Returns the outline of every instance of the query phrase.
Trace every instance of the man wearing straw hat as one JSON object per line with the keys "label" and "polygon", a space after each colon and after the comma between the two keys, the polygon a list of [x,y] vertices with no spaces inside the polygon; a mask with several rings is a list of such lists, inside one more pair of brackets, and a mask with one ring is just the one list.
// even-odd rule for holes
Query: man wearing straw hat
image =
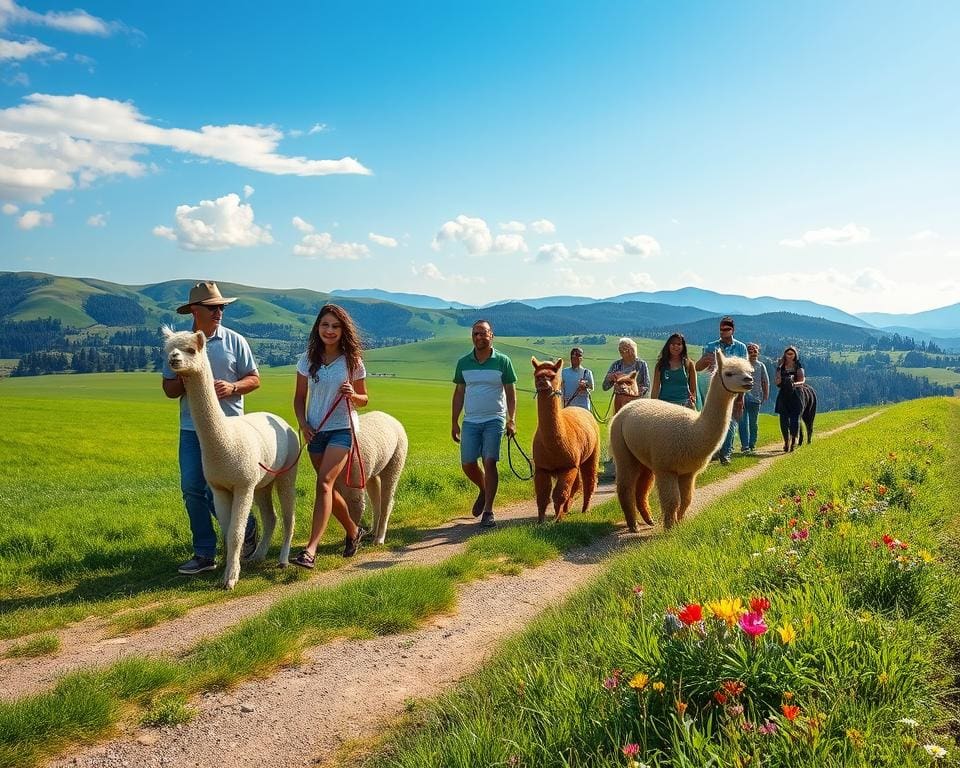
{"label": "man wearing straw hat", "polygon": [[[178,313],[193,316],[193,331],[202,331],[207,338],[206,350],[214,377],[214,388],[221,408],[226,417],[243,415],[243,396],[260,387],[260,378],[252,352],[246,340],[238,333],[222,326],[221,321],[225,308],[237,298],[224,298],[215,282],[199,282],[190,289],[188,302],[176,308]],[[213,525],[215,514],[212,494],[203,474],[200,445],[187,403],[183,381],[165,362],[162,375],[162,388],[168,398],[180,398],[180,421],[179,462],[182,492],[191,528],[193,543],[193,557],[178,568],[179,574],[192,575],[215,569],[216,535]],[[254,516],[249,516],[241,556],[248,557],[255,550],[257,543],[257,530]]]}

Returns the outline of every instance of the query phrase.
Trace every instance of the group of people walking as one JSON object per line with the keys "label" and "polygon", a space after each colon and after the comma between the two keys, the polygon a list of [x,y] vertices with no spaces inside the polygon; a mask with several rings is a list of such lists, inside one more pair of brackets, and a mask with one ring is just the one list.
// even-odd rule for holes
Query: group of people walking
{"label": "group of people walking", "polygon": [[[317,478],[309,540],[292,562],[304,568],[314,568],[317,548],[333,515],[344,529],[343,557],[353,557],[367,532],[351,519],[345,502],[334,485],[355,450],[360,426],[356,408],[369,404],[360,335],[350,315],[336,304],[321,307],[297,364],[293,408]],[[510,358],[493,347],[494,329],[488,320],[478,320],[471,328],[473,349],[456,362],[451,412],[451,437],[459,446],[462,472],[478,491],[471,512],[485,528],[496,525],[493,507],[499,484],[498,464],[504,435],[512,438],[516,432],[517,376]],[[691,361],[683,334],[672,333],[659,353],[651,379],[646,362],[638,358],[636,342],[629,338],[619,339],[620,358],[611,364],[601,384],[607,392],[621,375],[635,373],[639,393],[697,410],[701,405],[696,372],[716,369],[716,351],[749,359],[754,366],[754,389],[736,401],[734,415],[718,457],[723,464],[729,464],[735,431],[739,428],[742,451],[752,453],[756,448],[758,412],[769,396],[769,380],[756,343],[746,344],[733,338],[734,320],[726,316],[720,320],[720,337],[706,346],[699,360]],[[259,370],[245,337],[221,325],[224,310],[237,299],[224,297],[214,282],[198,282],[190,291],[188,301],[176,310],[193,316],[193,331],[203,331],[218,401],[226,416],[243,415],[245,396],[260,387]],[[215,569],[214,497],[203,476],[200,446],[179,376],[166,364],[161,379],[165,396],[180,400],[179,462],[182,492],[192,533],[193,557],[178,568],[181,574],[191,575]],[[562,371],[563,406],[590,408],[594,381],[592,370],[583,366],[583,348],[575,347],[570,350],[570,365]],[[803,381],[803,369],[795,346],[786,348],[776,371],[776,385],[788,374],[797,385]],[[259,540],[254,516],[249,517],[241,557],[252,555]]]}

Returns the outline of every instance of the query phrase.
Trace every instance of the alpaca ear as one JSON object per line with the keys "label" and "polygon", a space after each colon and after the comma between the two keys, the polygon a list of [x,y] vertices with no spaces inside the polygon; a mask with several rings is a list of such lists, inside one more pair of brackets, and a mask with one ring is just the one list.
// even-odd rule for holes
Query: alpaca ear
{"label": "alpaca ear", "polygon": [[553,368],[555,371],[559,371],[563,366],[563,360],[562,358],[558,358],[555,363],[554,362]]}
{"label": "alpaca ear", "polygon": [[160,330],[162,337],[165,342],[169,340],[174,334],[174,331],[167,325],[162,325]]}
{"label": "alpaca ear", "polygon": [[630,380],[636,381],[638,375],[638,371],[632,371],[629,376]]}
{"label": "alpaca ear", "polygon": [[195,334],[195,338],[197,345],[198,351],[204,348],[206,342],[206,338],[205,334],[201,331],[197,331]]}
{"label": "alpaca ear", "polygon": [[540,364],[536,357],[532,355],[531,359],[531,363],[534,369],[537,369],[540,365]]}
{"label": "alpaca ear", "polygon": [[715,352],[715,357],[717,364],[718,371],[722,371],[724,361],[724,357],[721,350],[717,349]]}

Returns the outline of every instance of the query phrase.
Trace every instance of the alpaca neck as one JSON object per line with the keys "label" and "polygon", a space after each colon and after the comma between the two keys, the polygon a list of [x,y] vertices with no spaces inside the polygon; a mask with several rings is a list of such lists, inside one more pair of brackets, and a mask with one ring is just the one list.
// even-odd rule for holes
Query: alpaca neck
{"label": "alpaca neck", "polygon": [[731,392],[724,387],[718,372],[711,379],[706,398],[701,412],[695,423],[695,427],[700,436],[700,440],[705,444],[714,442],[727,433],[732,415],[733,405],[737,393]]}
{"label": "alpaca neck", "polygon": [[214,376],[207,360],[204,365],[193,375],[183,377],[185,391],[193,423],[201,445],[201,450],[205,450],[205,444],[217,443],[224,431],[221,427],[227,418],[221,408],[214,387]]}
{"label": "alpaca neck", "polygon": [[538,430],[547,435],[558,435],[561,431],[561,425],[560,412],[562,408],[562,396],[553,391],[548,392],[537,390]]}

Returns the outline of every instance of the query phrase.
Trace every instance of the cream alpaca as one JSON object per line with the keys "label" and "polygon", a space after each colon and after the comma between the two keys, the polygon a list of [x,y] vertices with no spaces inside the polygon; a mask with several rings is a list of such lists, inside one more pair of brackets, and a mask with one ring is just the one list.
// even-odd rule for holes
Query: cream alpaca
{"label": "cream alpaca", "polygon": [[611,450],[616,466],[618,497],[630,531],[637,531],[637,510],[646,524],[651,525],[648,497],[655,476],[665,529],[682,519],[692,500],[696,478],[722,443],[730,423],[734,400],[739,393],[749,391],[752,386],[752,370],[748,361],[738,358],[724,358],[721,352],[716,352],[717,370],[712,379],[702,411],[698,413],[690,409],[660,400],[638,399],[624,406],[611,421],[609,431]]}
{"label": "cream alpaca", "polygon": [[[181,377],[200,445],[204,475],[213,493],[215,510],[223,536],[226,553],[223,586],[231,590],[238,582],[240,571],[240,555],[246,523],[254,499],[261,512],[263,536],[250,561],[263,561],[269,548],[276,522],[272,496],[275,488],[281,504],[284,536],[279,559],[280,566],[287,566],[294,525],[296,468],[299,446],[297,434],[285,421],[270,413],[255,413],[232,417],[225,416],[218,404],[214,388],[214,379],[206,352],[206,336],[201,332],[176,332],[164,327],[165,350],[170,368]],[[268,472],[259,465],[278,470],[291,464],[295,463],[289,470],[277,475]]]}
{"label": "cream alpaca", "polygon": [[[383,544],[394,501],[394,496],[405,462],[408,450],[408,439],[402,424],[391,415],[378,411],[372,411],[359,415],[360,428],[357,436],[364,470],[366,492],[373,506],[372,523],[375,544]],[[351,517],[359,526],[364,512],[365,498],[363,489],[346,485],[346,467],[334,484],[346,503]],[[354,463],[349,479],[350,485],[359,485],[359,467]]]}
{"label": "cream alpaca", "polygon": [[552,493],[556,520],[560,520],[568,510],[571,501],[582,485],[583,497],[582,511],[587,510],[597,482],[599,461],[599,430],[591,412],[579,407],[562,408],[561,380],[562,360],[541,362],[532,357],[537,396],[538,426],[533,438],[534,481],[537,501],[539,522],[543,522],[551,493],[551,481],[555,476],[556,484]]}

